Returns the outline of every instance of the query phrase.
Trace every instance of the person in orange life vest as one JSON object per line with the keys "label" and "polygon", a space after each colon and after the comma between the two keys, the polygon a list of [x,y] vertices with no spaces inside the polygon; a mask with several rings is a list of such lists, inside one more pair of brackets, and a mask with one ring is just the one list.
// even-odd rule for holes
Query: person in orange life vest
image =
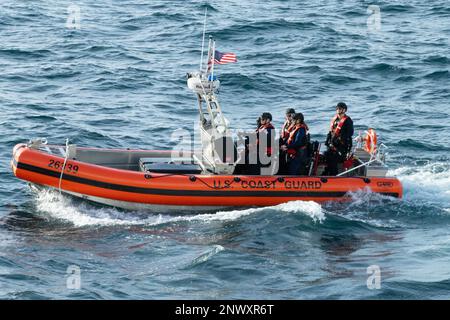
{"label": "person in orange life vest", "polygon": [[330,130],[327,136],[326,145],[328,149],[325,153],[325,155],[327,166],[322,175],[327,175],[334,176],[338,174],[338,163],[346,160],[350,153],[352,146],[352,137],[354,133],[353,120],[346,114],[347,110],[347,105],[343,102],[339,102],[336,107],[336,115],[332,120],[330,126]]}
{"label": "person in orange life vest", "polygon": [[280,147],[289,155],[288,162],[288,175],[302,175],[306,174],[306,166],[308,158],[307,148],[309,141],[309,130],[307,126],[304,121],[304,117],[302,113],[296,113],[293,118],[294,122],[294,126],[290,132],[290,134],[286,143]]}
{"label": "person in orange life vest", "polygon": [[295,110],[293,108],[289,108],[286,110],[285,121],[282,128],[280,132],[280,145],[281,145],[285,144],[289,137],[289,133],[291,128],[295,125],[294,124],[293,118],[295,114]]}
{"label": "person in orange life vest", "polygon": [[266,160],[262,161],[265,163],[261,163],[261,156],[268,157],[272,156],[272,139],[274,128],[271,123],[272,119],[272,115],[268,112],[264,112],[261,116],[261,125],[256,131],[257,138],[256,142],[257,158],[257,173],[254,174],[260,174],[260,170],[261,166],[270,166],[270,162],[266,164]]}
{"label": "person in orange life vest", "polygon": [[[281,129],[280,134],[279,145],[281,146],[285,144],[289,138],[289,134],[293,127],[294,127],[294,123],[293,118],[295,114],[295,110],[292,108],[287,108],[286,111],[285,117],[285,121],[282,128]],[[287,153],[280,148],[279,153],[279,165],[278,174],[281,175],[287,174],[288,172],[287,157],[288,157]]]}
{"label": "person in orange life vest", "polygon": [[[250,143],[250,137],[246,136],[244,141],[245,149],[245,158],[244,173],[250,175],[258,175],[260,172],[260,168],[258,164],[258,156],[257,154],[258,148],[257,144]],[[258,143],[258,139],[259,131],[262,125],[262,120],[260,115],[256,121],[256,128],[254,134],[256,137],[256,143]]]}

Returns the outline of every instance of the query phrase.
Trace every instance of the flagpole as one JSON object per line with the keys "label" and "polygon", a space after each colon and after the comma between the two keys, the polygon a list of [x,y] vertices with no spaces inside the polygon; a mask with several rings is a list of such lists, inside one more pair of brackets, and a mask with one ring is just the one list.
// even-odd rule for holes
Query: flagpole
{"label": "flagpole", "polygon": [[214,79],[214,73],[215,57],[215,40],[213,40],[212,55],[212,62],[211,77],[211,81],[215,80]]}
{"label": "flagpole", "polygon": [[207,57],[208,61],[207,61],[205,70],[206,72],[206,76],[208,76],[210,72],[210,67],[211,53],[211,49],[212,37],[210,36],[209,35],[208,52]]}
{"label": "flagpole", "polygon": [[202,39],[201,56],[200,67],[200,71],[202,70],[203,58],[204,44],[205,40],[206,26],[207,10],[207,6],[205,9],[204,22],[203,35]]}

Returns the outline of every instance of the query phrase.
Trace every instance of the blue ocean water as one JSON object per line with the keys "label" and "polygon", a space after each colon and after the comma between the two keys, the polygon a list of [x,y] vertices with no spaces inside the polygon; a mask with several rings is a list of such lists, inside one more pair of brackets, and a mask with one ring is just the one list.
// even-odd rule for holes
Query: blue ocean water
{"label": "blue ocean water", "polygon": [[[406,0],[388,1],[340,0],[243,2],[234,0],[220,2],[143,0],[53,1],[0,1],[0,299],[450,299],[450,106],[450,3],[446,0]],[[47,137],[51,143],[63,143],[66,138],[81,146],[129,148],[171,149],[178,141],[168,139],[177,128],[191,130],[198,118],[194,95],[186,88],[185,74],[198,68],[205,6],[208,10],[208,33],[216,38],[219,51],[237,53],[239,63],[218,67],[222,108],[234,128],[253,128],[256,117],[264,111],[271,111],[276,125],[281,127],[284,108],[291,106],[304,113],[314,139],[324,140],[335,102],[346,101],[357,130],[374,127],[389,150],[390,174],[398,177],[404,185],[404,197],[401,201],[364,193],[353,194],[353,201],[345,204],[293,202],[277,206],[181,216],[169,211],[156,215],[97,206],[49,192],[34,193],[11,173],[9,162],[13,145],[37,137]],[[380,289],[369,289],[367,267],[376,265],[380,271]],[[70,29],[66,26],[71,4],[80,11],[80,29]],[[66,285],[74,265],[80,272],[80,290]],[[370,8],[375,3],[380,8],[380,17]]]}

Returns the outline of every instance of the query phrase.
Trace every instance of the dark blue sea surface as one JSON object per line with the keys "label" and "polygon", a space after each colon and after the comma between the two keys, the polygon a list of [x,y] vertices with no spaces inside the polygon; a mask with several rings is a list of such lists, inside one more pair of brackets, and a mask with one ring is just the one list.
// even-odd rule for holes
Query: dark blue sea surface
{"label": "dark blue sea surface", "polygon": [[[0,1],[0,299],[450,299],[450,4],[449,0],[345,1],[194,1],[130,0],[64,1]],[[253,128],[257,115],[269,110],[274,116],[274,123],[280,128],[286,106],[303,112],[314,139],[324,140],[337,101],[345,101],[358,132],[373,126],[388,149],[389,174],[399,177],[404,186],[404,199],[396,200],[362,192],[351,195],[354,201],[344,204],[321,204],[297,201],[266,208],[253,208],[204,214],[179,215],[170,211],[155,215],[98,206],[47,191],[36,194],[12,174],[9,163],[14,145],[38,137],[47,137],[50,143],[64,143],[66,138],[80,146],[127,148],[171,149],[178,141],[170,136],[178,128],[192,131],[198,118],[195,97],[187,88],[185,74],[199,68],[204,10],[208,7],[208,33],[216,38],[218,51],[237,53],[239,62],[216,67],[222,83],[219,101],[233,128]],[[67,29],[68,8],[72,3],[80,9],[80,29]],[[368,266],[378,266],[381,278],[379,290],[368,285]],[[72,268],[80,268],[80,290],[67,285]],[[373,3],[380,7],[380,25],[370,24]]]}

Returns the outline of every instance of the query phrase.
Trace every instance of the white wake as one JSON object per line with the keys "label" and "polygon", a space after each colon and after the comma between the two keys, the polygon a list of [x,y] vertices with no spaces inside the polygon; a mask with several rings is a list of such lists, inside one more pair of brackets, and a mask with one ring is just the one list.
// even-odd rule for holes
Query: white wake
{"label": "white wake", "polygon": [[77,227],[93,226],[132,225],[145,225],[149,226],[175,222],[188,221],[199,221],[206,222],[215,221],[236,220],[242,217],[270,210],[274,210],[286,213],[300,213],[310,217],[315,222],[322,222],[325,218],[325,214],[321,206],[317,203],[309,201],[294,201],[274,206],[266,207],[244,209],[240,210],[222,211],[210,214],[185,215],[179,216],[161,215],[143,215],[143,212],[128,212],[120,211],[114,208],[104,207],[98,208],[86,203],[75,203],[72,199],[53,190],[42,190],[37,193],[36,201],[37,209],[55,219],[71,223]]}
{"label": "white wake", "polygon": [[442,162],[435,162],[433,163],[429,163],[423,166],[413,167],[403,167],[390,171],[389,174],[398,177],[402,183],[404,190],[404,199],[408,201],[424,200],[431,203],[441,204],[444,210],[450,208],[450,164]]}

